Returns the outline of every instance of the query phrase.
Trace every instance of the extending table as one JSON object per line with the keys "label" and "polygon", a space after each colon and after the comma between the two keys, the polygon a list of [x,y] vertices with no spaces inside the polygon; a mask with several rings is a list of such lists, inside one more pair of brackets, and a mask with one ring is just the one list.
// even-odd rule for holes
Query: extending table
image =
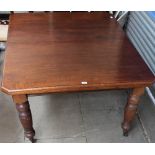
{"label": "extending table", "polygon": [[2,85],[1,87],[2,91],[12,96],[14,102],[19,113],[19,117],[24,130],[25,135],[30,141],[34,142],[35,131],[33,127],[31,111],[28,100],[28,95],[34,94],[70,92],[111,89],[133,89],[128,99],[124,112],[124,120],[122,124],[123,134],[127,135],[136,112],[140,96],[142,95],[146,86],[150,86],[155,80],[155,78],[139,54],[131,43],[122,29],[112,15],[105,12],[54,12],[52,13],[30,13],[12,14],[10,18],[9,30],[7,43],[7,47],[5,55],[3,74]]}

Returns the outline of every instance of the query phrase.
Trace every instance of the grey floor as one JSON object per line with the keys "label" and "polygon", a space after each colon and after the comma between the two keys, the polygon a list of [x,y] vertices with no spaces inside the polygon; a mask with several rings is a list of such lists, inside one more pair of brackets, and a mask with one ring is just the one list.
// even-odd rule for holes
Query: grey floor
{"label": "grey floor", "polygon": [[[58,143],[62,142],[67,143],[75,143],[73,142],[82,143],[96,143],[100,142],[103,143],[107,142],[126,143],[138,143],[155,142],[155,108],[146,94],[141,98],[141,103],[139,107],[138,114],[135,120],[131,131],[128,137],[122,136],[121,124],[123,116],[123,109],[125,105],[128,93],[128,90],[112,90],[108,91],[88,92],[76,93],[54,94],[47,94],[40,96],[29,96],[29,99],[33,117],[34,125],[36,132],[36,138],[38,143],[48,143],[53,142]],[[0,141],[5,143],[14,142],[16,143],[21,142],[29,142],[23,135],[23,130],[18,119],[17,112],[16,112],[14,103],[12,101],[11,97],[1,92],[0,95]],[[0,75],[2,74],[2,70],[3,62],[4,52],[0,52]]]}

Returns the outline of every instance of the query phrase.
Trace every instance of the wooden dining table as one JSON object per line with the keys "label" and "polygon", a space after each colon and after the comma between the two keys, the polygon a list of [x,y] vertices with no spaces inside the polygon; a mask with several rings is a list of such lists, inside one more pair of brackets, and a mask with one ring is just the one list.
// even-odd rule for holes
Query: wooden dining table
{"label": "wooden dining table", "polygon": [[22,126],[23,126],[25,135],[30,141],[34,142],[35,131],[33,127],[32,116],[28,100],[28,96],[32,94],[57,93],[101,90],[112,89],[130,89],[132,90],[129,96],[124,112],[124,119],[122,124],[123,134],[127,136],[136,113],[140,97],[144,92],[145,87],[151,85],[155,80],[154,76],[126,35],[114,17],[106,12],[55,12],[51,13],[15,13],[10,16],[10,21],[4,63],[3,76],[1,88],[6,94],[11,95],[16,106]]}

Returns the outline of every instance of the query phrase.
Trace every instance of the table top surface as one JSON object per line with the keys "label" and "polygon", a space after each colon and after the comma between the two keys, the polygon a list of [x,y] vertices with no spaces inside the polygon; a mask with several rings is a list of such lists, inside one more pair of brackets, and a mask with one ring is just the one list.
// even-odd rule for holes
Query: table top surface
{"label": "table top surface", "polygon": [[114,18],[110,18],[110,14],[103,12],[55,12],[53,13],[45,13],[15,14],[11,15],[10,20],[7,48],[5,56],[2,85],[2,91],[12,95],[19,94],[30,94],[41,93],[60,92],[71,91],[94,90],[125,88],[132,88],[150,85],[155,79],[153,75],[148,68],[121,28]]}

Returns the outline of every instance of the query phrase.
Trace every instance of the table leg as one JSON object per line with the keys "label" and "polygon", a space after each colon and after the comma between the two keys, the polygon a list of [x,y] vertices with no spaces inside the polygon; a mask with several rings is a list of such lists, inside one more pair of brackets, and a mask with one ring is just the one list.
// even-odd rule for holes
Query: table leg
{"label": "table leg", "polygon": [[13,100],[16,104],[16,108],[19,114],[19,118],[24,129],[24,131],[25,137],[26,137],[32,142],[36,141],[34,140],[35,130],[33,129],[33,125],[31,112],[28,100],[28,97],[25,95],[15,95],[11,97],[13,98]]}
{"label": "table leg", "polygon": [[134,88],[128,99],[128,101],[125,107],[124,114],[124,120],[122,124],[123,134],[124,136],[128,136],[128,132],[130,129],[132,120],[133,120],[136,114],[139,100],[141,95],[144,93],[144,88]]}

